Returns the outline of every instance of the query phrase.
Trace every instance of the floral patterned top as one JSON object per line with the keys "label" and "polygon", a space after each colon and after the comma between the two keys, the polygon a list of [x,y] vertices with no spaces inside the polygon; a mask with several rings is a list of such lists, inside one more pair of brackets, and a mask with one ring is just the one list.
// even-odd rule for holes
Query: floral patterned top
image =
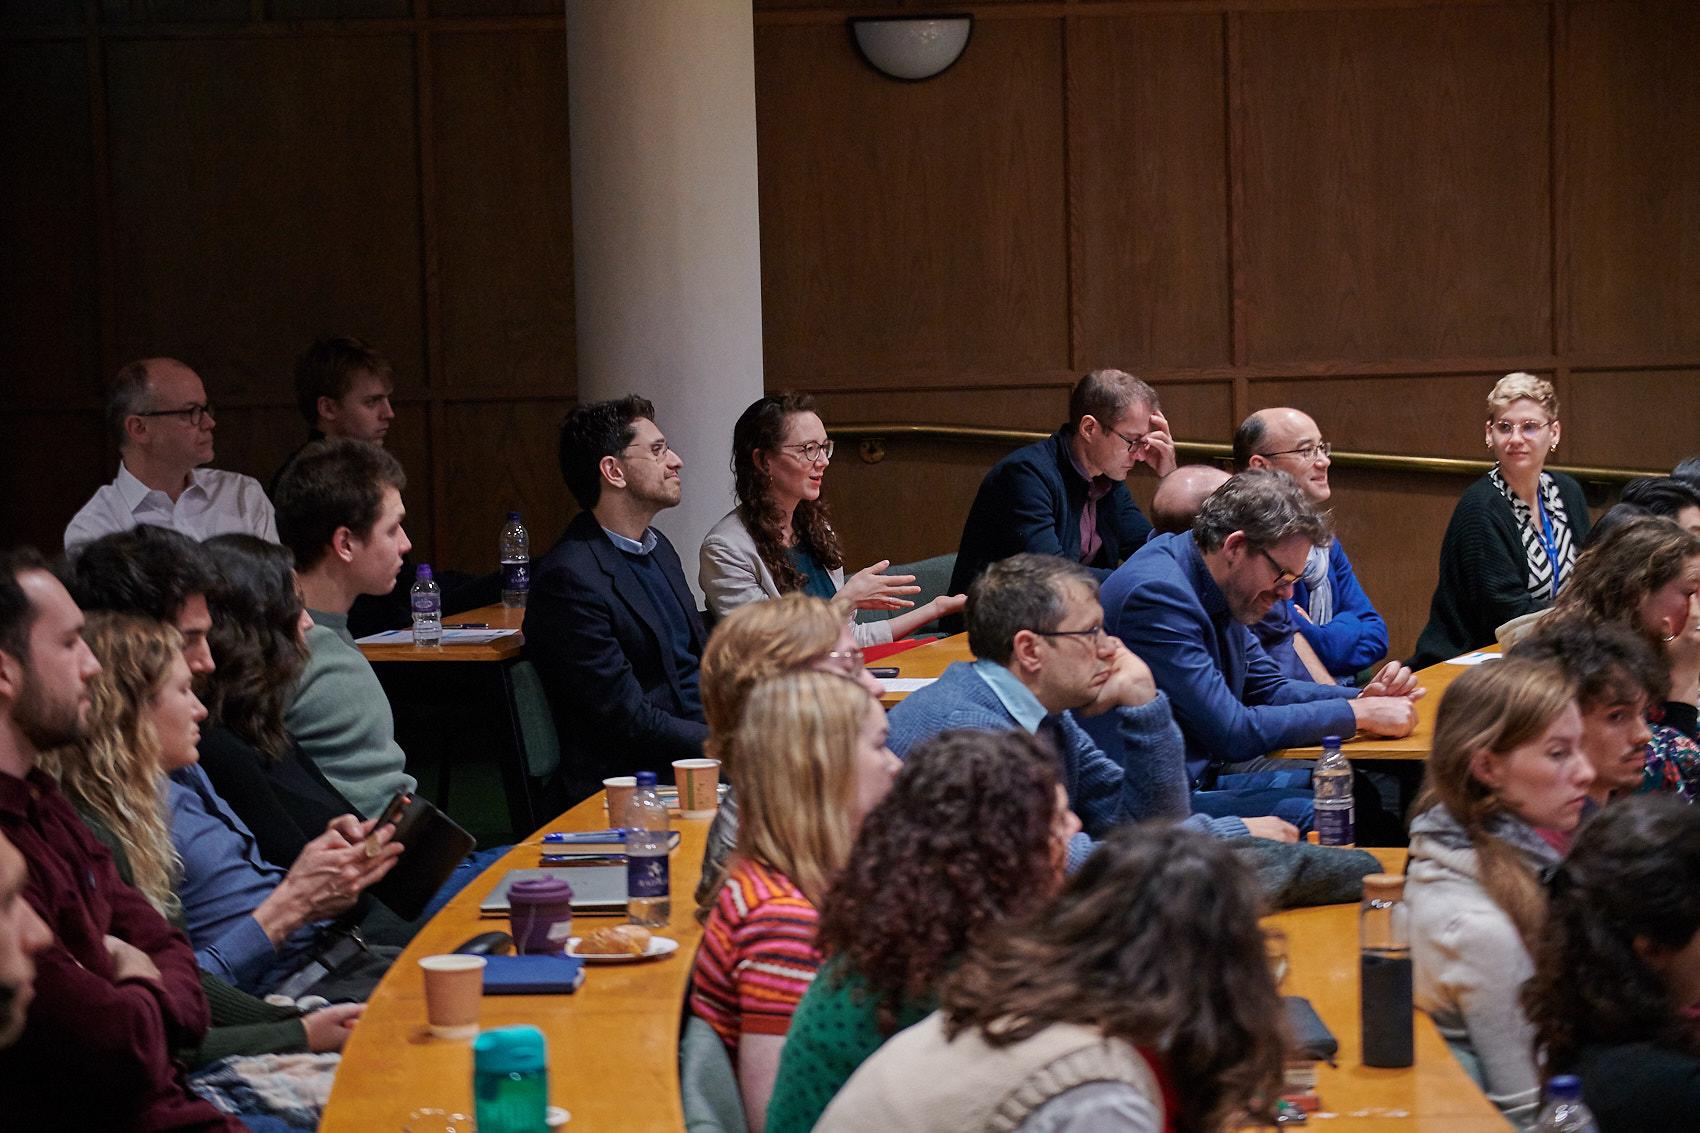
{"label": "floral patterned top", "polygon": [[1653,737],[1648,746],[1642,781],[1637,793],[1672,793],[1691,803],[1700,800],[1700,744],[1680,730],[1668,724],[1656,723],[1651,726]]}

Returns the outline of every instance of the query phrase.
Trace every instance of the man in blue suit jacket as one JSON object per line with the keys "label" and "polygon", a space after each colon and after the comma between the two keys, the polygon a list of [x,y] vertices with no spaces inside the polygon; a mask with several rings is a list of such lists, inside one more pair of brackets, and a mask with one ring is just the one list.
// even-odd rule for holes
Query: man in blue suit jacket
{"label": "man in blue suit jacket", "polygon": [[[1264,771],[1262,756],[1282,748],[1314,744],[1330,733],[1348,738],[1359,730],[1382,736],[1408,736],[1415,726],[1414,698],[1421,695],[1410,672],[1394,661],[1361,691],[1285,678],[1247,630],[1278,601],[1290,598],[1293,582],[1301,575],[1308,550],[1328,539],[1327,524],[1289,477],[1265,471],[1249,471],[1233,477],[1206,500],[1190,533],[1155,537],[1113,574],[1100,593],[1108,627],[1149,664],[1157,684],[1168,696],[1186,742],[1188,769],[1195,791],[1243,785],[1222,781],[1224,767],[1235,773]],[[1254,813],[1268,813],[1268,798],[1246,798]],[[1281,784],[1244,782],[1247,789]]]}
{"label": "man in blue suit jacket", "polygon": [[653,406],[641,397],[630,397],[577,407],[562,426],[559,457],[562,476],[583,510],[534,570],[525,623],[526,656],[536,665],[549,697],[562,747],[564,783],[575,799],[594,793],[603,778],[649,768],[670,782],[672,760],[698,757],[707,734],[698,689],[698,667],[706,635],[673,545],[649,524],[657,513],[680,502],[682,462],[655,424]]}
{"label": "man in blue suit jacket", "polygon": [[1152,527],[1130,497],[1125,480],[1136,464],[1146,463],[1161,477],[1175,468],[1174,443],[1152,386],[1120,370],[1096,370],[1082,377],[1070,395],[1069,423],[1048,439],[1017,450],[994,466],[983,480],[965,524],[948,593],[964,593],[987,565],[1023,551],[1057,555],[1087,567],[1101,580],[1144,543]]}

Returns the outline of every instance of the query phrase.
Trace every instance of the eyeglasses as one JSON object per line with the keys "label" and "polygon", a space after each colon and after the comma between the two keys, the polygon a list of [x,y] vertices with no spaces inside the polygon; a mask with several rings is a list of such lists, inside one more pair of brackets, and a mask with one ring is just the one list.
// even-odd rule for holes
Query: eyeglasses
{"label": "eyeglasses", "polygon": [[1506,439],[1516,433],[1526,440],[1532,440],[1538,436],[1553,423],[1549,421],[1538,422],[1527,420],[1517,423],[1502,420],[1493,422],[1491,426],[1493,432],[1501,438]]}
{"label": "eyeglasses", "polygon": [[[648,445],[647,450],[650,456],[658,462],[663,462],[668,452],[672,450],[668,441],[664,437]],[[626,446],[621,451],[638,446],[635,442]]]}
{"label": "eyeglasses", "polygon": [[213,407],[208,403],[200,403],[177,409],[140,412],[131,415],[144,418],[155,417],[179,416],[187,418],[189,426],[198,428],[208,416],[213,415]]}
{"label": "eyeglasses", "polygon": [[834,451],[834,441],[830,438],[822,442],[813,441],[797,444],[780,446],[784,450],[798,453],[806,463],[815,463],[824,458],[830,460]]}
{"label": "eyeglasses", "polygon": [[1089,628],[1072,630],[1031,630],[1035,635],[1045,637],[1076,637],[1086,640],[1089,645],[1095,647],[1110,636],[1102,623]]}
{"label": "eyeglasses", "polygon": [[858,647],[850,650],[831,650],[819,656],[818,661],[841,663],[835,670],[846,676],[854,676],[856,672],[864,668],[866,663],[864,650]]}
{"label": "eyeglasses", "polygon": [[1131,438],[1112,427],[1106,425],[1105,429],[1127,444],[1127,452],[1131,454],[1145,447],[1148,442],[1148,435],[1141,435]]}
{"label": "eyeglasses", "polygon": [[1297,455],[1306,463],[1314,463],[1320,459],[1329,457],[1331,453],[1331,443],[1323,441],[1299,448],[1260,454],[1266,458],[1271,458],[1286,455]]}
{"label": "eyeglasses", "polygon": [[1259,552],[1276,572],[1274,584],[1277,588],[1293,584],[1302,577],[1302,571],[1296,572],[1284,568],[1266,549],[1258,548]]}

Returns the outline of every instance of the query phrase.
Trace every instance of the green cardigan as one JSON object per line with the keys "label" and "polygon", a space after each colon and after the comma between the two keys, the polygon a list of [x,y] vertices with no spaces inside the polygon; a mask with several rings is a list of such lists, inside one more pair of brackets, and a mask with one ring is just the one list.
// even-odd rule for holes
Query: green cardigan
{"label": "green cardigan", "polygon": [[[1486,475],[1469,486],[1456,505],[1441,546],[1438,582],[1431,602],[1430,617],[1409,663],[1415,670],[1493,643],[1496,628],[1513,618],[1545,608],[1548,604],[1527,593],[1527,561],[1514,511]],[[1579,550],[1591,527],[1588,505],[1579,482],[1562,473],[1547,472],[1556,481],[1574,543]]]}

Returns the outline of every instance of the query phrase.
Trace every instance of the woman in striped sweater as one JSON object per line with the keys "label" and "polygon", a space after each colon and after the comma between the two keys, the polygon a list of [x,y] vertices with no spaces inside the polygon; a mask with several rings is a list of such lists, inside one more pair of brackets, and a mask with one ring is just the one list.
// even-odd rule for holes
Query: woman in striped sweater
{"label": "woman in striped sweater", "polygon": [[885,712],[855,681],[836,675],[800,671],[764,681],[751,692],[731,742],[737,765],[741,815],[737,854],[705,924],[702,944],[695,962],[691,1008],[718,1033],[732,1058],[751,1131],[761,1133],[790,1019],[821,962],[815,941],[818,907],[833,874],[843,867],[862,819],[885,795],[900,764],[887,747]]}

